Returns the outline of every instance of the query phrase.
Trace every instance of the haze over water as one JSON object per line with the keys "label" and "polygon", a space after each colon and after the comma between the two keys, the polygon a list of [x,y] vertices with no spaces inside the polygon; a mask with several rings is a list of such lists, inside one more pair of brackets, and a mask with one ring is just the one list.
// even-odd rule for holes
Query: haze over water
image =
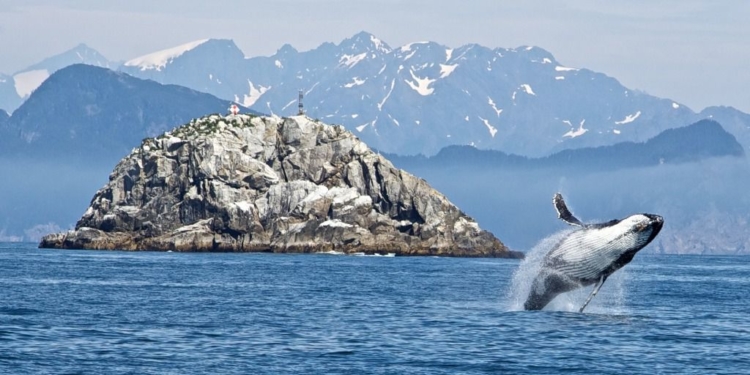
{"label": "haze over water", "polygon": [[[660,256],[640,254],[619,273],[618,279],[608,281],[583,314],[566,311],[518,312],[512,297],[520,261],[499,259],[358,257],[327,255],[143,253],[39,250],[32,244],[0,244],[0,373],[28,374],[63,373],[140,373],[144,374],[220,373],[380,373],[441,374],[507,372],[512,373],[743,373],[750,364],[747,291],[750,286],[750,266],[742,256]],[[589,288],[556,308],[575,310],[585,298]]]}

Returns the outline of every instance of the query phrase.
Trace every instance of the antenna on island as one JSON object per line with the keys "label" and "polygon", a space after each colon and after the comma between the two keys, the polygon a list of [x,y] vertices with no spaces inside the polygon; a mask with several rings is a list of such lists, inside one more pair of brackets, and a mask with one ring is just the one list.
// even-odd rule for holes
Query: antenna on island
{"label": "antenna on island", "polygon": [[298,115],[304,115],[303,102],[302,104],[303,98],[303,91],[301,90],[299,90],[298,109]]}

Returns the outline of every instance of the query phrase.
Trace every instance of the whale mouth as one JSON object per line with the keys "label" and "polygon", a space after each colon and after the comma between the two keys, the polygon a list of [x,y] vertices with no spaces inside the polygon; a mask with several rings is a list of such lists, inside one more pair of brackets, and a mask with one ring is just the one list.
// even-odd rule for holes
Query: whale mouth
{"label": "whale mouth", "polygon": [[649,225],[652,229],[649,241],[656,237],[662,228],[664,223],[664,220],[662,216],[653,214],[645,214],[643,215],[649,218]]}

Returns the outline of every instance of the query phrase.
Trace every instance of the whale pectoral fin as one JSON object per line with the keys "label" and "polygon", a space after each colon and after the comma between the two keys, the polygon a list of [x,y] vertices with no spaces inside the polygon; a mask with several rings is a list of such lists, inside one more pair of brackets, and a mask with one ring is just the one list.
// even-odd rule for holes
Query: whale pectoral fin
{"label": "whale pectoral fin", "polygon": [[607,276],[602,276],[598,282],[595,285],[591,293],[583,305],[578,312],[582,312],[589,303],[594,296],[596,295],[603,284],[606,280]]}
{"label": "whale pectoral fin", "polygon": [[562,220],[571,225],[583,226],[582,222],[571,213],[567,207],[561,194],[560,193],[556,193],[553,198],[553,204],[558,214],[558,218]]}

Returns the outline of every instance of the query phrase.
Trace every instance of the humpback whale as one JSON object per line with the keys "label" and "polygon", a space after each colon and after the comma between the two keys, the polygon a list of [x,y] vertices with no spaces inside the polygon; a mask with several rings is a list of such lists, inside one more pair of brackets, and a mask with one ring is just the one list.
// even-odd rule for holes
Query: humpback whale
{"label": "humpback whale", "polygon": [[534,280],[528,297],[524,305],[525,310],[541,310],[559,294],[594,284],[593,290],[578,312],[582,312],[610,275],[630,262],[636,253],[652,241],[660,231],[663,225],[663,217],[652,214],[634,214],[623,219],[595,224],[585,224],[573,215],[567,207],[561,194],[557,192],[552,199],[559,218],[570,225],[578,227],[558,242],[543,258],[540,271]]}

